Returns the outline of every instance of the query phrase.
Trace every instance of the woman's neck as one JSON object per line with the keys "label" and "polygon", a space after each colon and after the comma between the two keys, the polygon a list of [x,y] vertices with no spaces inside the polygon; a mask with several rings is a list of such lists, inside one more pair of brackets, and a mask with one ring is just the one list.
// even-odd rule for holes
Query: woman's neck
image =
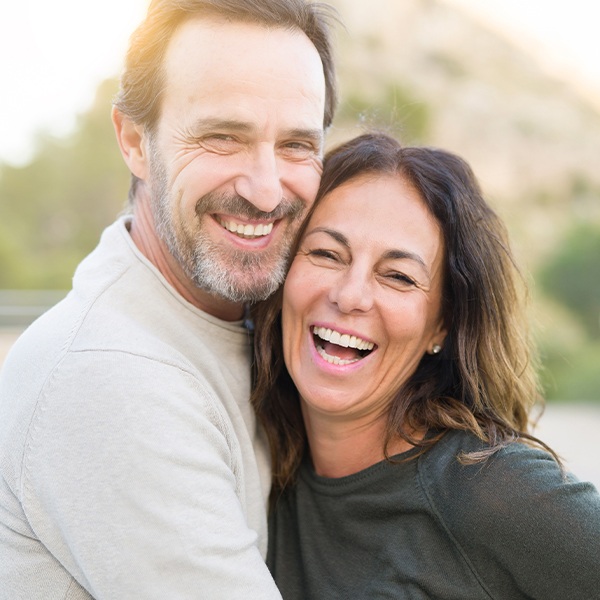
{"label": "woman's neck", "polygon": [[[337,478],[347,476],[361,471],[385,459],[384,445],[386,423],[384,418],[359,422],[353,421],[340,422],[333,418],[318,418],[305,414],[306,427],[311,456],[315,472],[322,477]],[[388,455],[395,455],[410,450],[413,446],[397,435],[390,443],[388,447]]]}

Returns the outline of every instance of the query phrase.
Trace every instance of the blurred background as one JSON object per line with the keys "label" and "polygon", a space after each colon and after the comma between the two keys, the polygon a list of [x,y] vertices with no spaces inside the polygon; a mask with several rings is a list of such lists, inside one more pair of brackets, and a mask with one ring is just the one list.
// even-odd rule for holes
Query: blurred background
{"label": "blurred background", "polygon": [[[600,487],[600,366],[600,39],[597,34],[600,5],[590,0],[353,0],[333,0],[346,27],[336,30],[341,105],[328,137],[329,147],[371,126],[384,127],[408,143],[440,146],[462,155],[471,163],[489,200],[508,225],[515,252],[532,286],[532,319],[543,360],[543,378],[548,405],[536,432],[560,452],[575,473]],[[129,177],[118,151],[110,120],[110,108],[129,35],[143,16],[148,0],[104,0],[100,3],[84,3],[79,0],[24,0],[0,5],[0,115],[0,364],[17,335],[32,319],[67,292],[75,266],[96,244],[100,233],[125,206]]]}

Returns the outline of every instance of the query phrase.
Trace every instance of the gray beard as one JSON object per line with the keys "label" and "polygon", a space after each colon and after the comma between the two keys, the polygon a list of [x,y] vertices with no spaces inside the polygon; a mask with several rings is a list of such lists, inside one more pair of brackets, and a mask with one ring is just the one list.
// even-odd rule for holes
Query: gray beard
{"label": "gray beard", "polygon": [[[167,185],[167,179],[164,167],[154,148],[152,147],[150,161],[151,172],[150,191],[151,205],[157,233],[186,274],[199,289],[234,303],[254,303],[265,299],[275,292],[283,282],[287,271],[290,249],[293,239],[287,239],[274,258],[273,252],[257,253],[238,251],[231,249],[226,252],[212,241],[204,231],[199,231],[193,240],[181,239],[174,227],[170,210],[171,202]],[[299,222],[304,212],[304,203],[299,199],[283,200],[271,214],[259,211],[250,203],[240,196],[210,193],[197,200],[195,211],[198,218],[207,213],[222,212],[252,219],[279,219],[287,216],[290,222]],[[241,273],[255,273],[250,282],[240,281],[235,275]]]}

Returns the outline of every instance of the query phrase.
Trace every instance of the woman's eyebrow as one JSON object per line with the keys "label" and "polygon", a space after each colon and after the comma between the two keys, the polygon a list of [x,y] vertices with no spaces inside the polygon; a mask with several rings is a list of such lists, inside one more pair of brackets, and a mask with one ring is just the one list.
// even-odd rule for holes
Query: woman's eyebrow
{"label": "woman's eyebrow", "polygon": [[324,227],[316,227],[308,232],[305,236],[305,239],[312,235],[316,233],[325,233],[344,246],[350,249],[350,245],[348,239],[343,234],[338,231]]}
{"label": "woman's eyebrow", "polygon": [[428,268],[426,263],[422,257],[419,254],[405,250],[400,250],[396,249],[394,250],[389,250],[384,254],[384,258],[389,259],[399,259],[404,260],[406,259],[414,261],[421,265],[428,272]]}
{"label": "woman's eyebrow", "polygon": [[[422,267],[428,277],[429,275],[429,268],[424,259],[419,254],[406,250],[396,249],[392,249],[385,252],[383,256],[384,259],[393,260],[412,260]],[[350,249],[350,244],[347,237],[340,232],[326,227],[316,227],[305,234],[305,239],[314,234],[319,233],[324,233],[345,247]]]}

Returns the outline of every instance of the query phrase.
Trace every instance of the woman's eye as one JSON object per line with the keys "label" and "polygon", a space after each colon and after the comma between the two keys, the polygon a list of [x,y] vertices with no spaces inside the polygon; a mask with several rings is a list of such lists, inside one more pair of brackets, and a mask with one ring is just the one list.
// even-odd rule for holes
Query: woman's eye
{"label": "woman's eye", "polygon": [[306,253],[310,256],[325,258],[335,260],[337,259],[337,254],[332,251],[324,249],[312,249]]}
{"label": "woman's eye", "polygon": [[394,281],[407,286],[416,286],[416,281],[412,278],[408,276],[403,273],[398,272],[389,273],[386,277]]}

